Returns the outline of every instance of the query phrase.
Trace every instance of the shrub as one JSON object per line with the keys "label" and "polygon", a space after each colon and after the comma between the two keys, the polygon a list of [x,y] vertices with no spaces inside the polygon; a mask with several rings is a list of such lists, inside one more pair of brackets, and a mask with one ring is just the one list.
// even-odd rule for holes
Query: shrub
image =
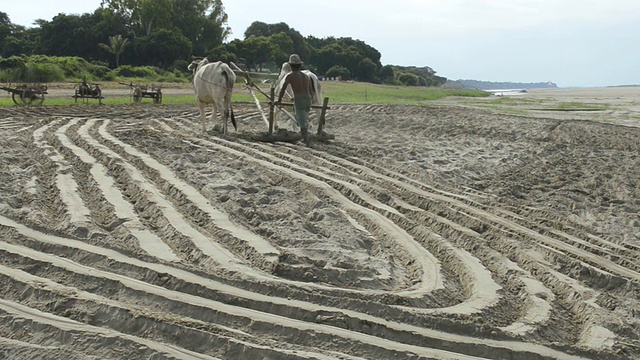
{"label": "shrub", "polygon": [[337,77],[341,77],[342,80],[349,80],[351,75],[350,71],[346,68],[338,65],[334,65],[330,69],[329,68],[325,74],[326,77],[332,78]]}
{"label": "shrub", "polygon": [[404,85],[411,86],[417,86],[418,84],[418,78],[416,75],[408,73],[403,73],[399,75],[398,80],[404,84]]}
{"label": "shrub", "polygon": [[124,77],[133,78],[137,77],[142,78],[148,78],[155,79],[158,75],[156,71],[153,67],[147,66],[135,67],[128,65],[124,65],[112,70],[113,74],[117,77]]}
{"label": "shrub", "polygon": [[16,56],[12,56],[4,59],[0,59],[0,70],[17,69],[26,67],[26,63],[24,58],[22,57]]}
{"label": "shrub", "polygon": [[65,80],[65,74],[63,70],[57,65],[44,63],[45,64],[27,63],[26,70],[22,80],[28,82],[50,82],[61,81]]}
{"label": "shrub", "polygon": [[91,72],[90,72],[92,76],[98,79],[105,80],[112,80],[115,78],[111,70],[106,66],[102,66],[94,65],[91,70]]}

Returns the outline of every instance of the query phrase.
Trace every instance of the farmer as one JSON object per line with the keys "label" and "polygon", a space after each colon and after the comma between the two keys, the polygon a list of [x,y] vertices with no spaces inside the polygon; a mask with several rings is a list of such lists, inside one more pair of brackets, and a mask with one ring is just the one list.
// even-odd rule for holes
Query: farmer
{"label": "farmer", "polygon": [[311,107],[311,88],[312,84],[308,76],[300,71],[301,65],[303,64],[298,54],[292,54],[290,57],[288,62],[292,69],[292,72],[287,75],[281,88],[276,104],[280,105],[288,85],[291,85],[294,95],[294,107],[296,120],[300,128],[301,134],[305,144],[310,147],[310,141],[308,135],[308,130],[309,114]]}

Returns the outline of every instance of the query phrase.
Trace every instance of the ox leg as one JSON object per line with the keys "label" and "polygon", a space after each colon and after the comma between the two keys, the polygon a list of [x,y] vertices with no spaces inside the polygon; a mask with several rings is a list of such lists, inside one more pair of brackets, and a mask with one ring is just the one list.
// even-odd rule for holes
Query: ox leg
{"label": "ox leg", "polygon": [[[213,105],[213,112],[211,116],[212,121],[217,124],[218,106],[215,101]],[[226,123],[222,122],[220,131],[224,134],[226,135],[227,130],[226,127]],[[221,113],[221,118],[223,118],[222,114]]]}
{"label": "ox leg", "polygon": [[203,134],[206,133],[206,118],[205,105],[203,102],[199,101],[198,102],[198,103],[202,127]]}
{"label": "ox leg", "polygon": [[228,109],[224,109],[221,113],[221,115],[223,123],[223,131],[224,135],[227,135],[228,129],[229,110]]}

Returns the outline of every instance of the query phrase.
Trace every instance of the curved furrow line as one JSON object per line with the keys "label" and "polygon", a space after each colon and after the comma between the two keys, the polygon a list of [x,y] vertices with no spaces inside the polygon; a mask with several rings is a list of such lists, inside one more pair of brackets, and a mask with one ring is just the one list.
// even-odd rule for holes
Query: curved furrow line
{"label": "curved furrow line", "polygon": [[558,233],[558,237],[568,236],[571,237],[580,237],[582,241],[587,241],[598,247],[602,247],[610,251],[617,252],[622,252],[618,256],[626,257],[632,262],[640,253],[640,246],[627,242],[623,239],[604,239],[601,237],[590,233],[588,229],[583,226],[573,223],[564,224],[550,219],[549,211],[543,211],[536,209],[526,208],[522,208],[510,210],[503,208],[499,212],[506,217],[511,218],[518,222],[540,225],[538,224],[549,224],[543,228],[548,232]]}
{"label": "curved furrow line", "polygon": [[[58,189],[61,200],[65,206],[66,215],[71,223],[80,226],[87,226],[91,220],[91,214],[79,193],[77,184],[71,172],[71,166],[57,150],[47,142],[44,138],[45,133],[51,128],[59,124],[61,120],[56,120],[33,131],[33,137],[35,145],[56,165],[56,179],[55,184]],[[57,130],[63,133],[71,125],[64,125]],[[57,136],[60,137],[60,133],[56,132]]]}
{"label": "curved furrow line", "polygon": [[[1,118],[2,122],[0,122],[0,132],[18,132],[25,128],[24,124],[14,118],[14,117],[10,116],[6,118]],[[26,129],[30,128],[32,126],[27,126]],[[18,130],[15,129],[20,129]]]}
{"label": "curved furrow line", "polygon": [[[519,280],[525,289],[521,292],[525,299],[525,312],[511,324],[503,327],[505,331],[516,335],[528,332],[534,330],[534,325],[541,325],[546,323],[551,315],[550,312],[550,306],[548,300],[539,298],[540,295],[550,298],[554,296],[548,296],[550,292],[544,288],[544,286],[537,280],[524,276]],[[491,295],[487,297],[482,296],[472,295],[473,301],[484,301],[484,304],[495,304],[496,300],[496,295]],[[472,307],[465,307],[464,302],[452,309],[465,309],[465,313],[472,313],[479,310]],[[472,286],[471,293],[477,295],[477,290],[475,293]],[[366,169],[365,173],[372,170]],[[479,281],[475,284],[481,284]],[[446,308],[443,310],[452,310]],[[485,299],[493,299],[488,301]],[[503,263],[501,266],[505,266]]]}
{"label": "curved furrow line", "polygon": [[[25,288],[36,288],[39,302],[46,291],[55,294],[73,293],[74,301],[81,312],[96,306],[90,313],[109,313],[119,320],[114,323],[110,322],[103,325],[131,335],[138,335],[135,329],[142,327],[132,319],[127,321],[125,313],[131,313],[135,318],[146,317],[146,321],[156,322],[155,332],[162,332],[163,327],[188,327],[180,332],[192,332],[191,327],[203,328],[231,337],[245,344],[259,340],[264,333],[279,334],[277,342],[308,346],[331,351],[332,345],[328,338],[344,337],[364,343],[355,355],[370,356],[374,354],[378,358],[392,358],[405,351],[407,357],[413,352],[422,355],[429,354],[435,358],[448,358],[454,354],[447,351],[418,347],[412,344],[422,342],[414,340],[404,345],[402,336],[397,340],[384,339],[350,330],[336,332],[333,327],[323,324],[326,320],[318,316],[314,322],[289,319],[225,304],[216,300],[169,290],[105,271],[77,264],[65,259],[59,260],[55,257],[26,248],[0,242],[0,251],[6,252],[13,260],[20,258],[32,265],[40,264],[39,269],[46,269],[42,277],[0,265],[0,276],[4,275],[6,283],[16,282],[11,287],[22,289],[15,301],[24,301],[26,295],[32,302],[34,295]],[[91,286],[91,292],[83,291],[74,285],[79,281],[89,284],[100,284],[104,286]],[[149,307],[174,309],[171,316],[149,311]],[[73,282],[73,288],[56,283],[51,277]],[[205,342],[214,345],[219,342],[214,339],[203,339],[197,343]],[[101,294],[113,294],[117,288],[117,301]],[[192,314],[198,314],[199,320],[191,318]],[[474,356],[465,356],[461,354],[462,358],[477,358]],[[47,299],[49,303],[54,303],[56,299]],[[199,326],[203,321],[207,326]],[[178,342],[177,346],[187,346]],[[114,281],[117,285],[107,284]],[[295,333],[295,338],[288,335]],[[277,343],[270,346],[277,348]],[[105,292],[102,288],[111,289]],[[67,309],[68,313],[76,313]],[[386,336],[394,337],[392,333]],[[441,353],[446,355],[436,356]]]}
{"label": "curved furrow line", "polygon": [[213,360],[217,358],[204,355],[156,342],[147,340],[141,337],[133,336],[100,327],[93,326],[70,320],[66,318],[39,311],[15,302],[0,299],[0,315],[5,318],[8,327],[14,327],[17,334],[26,326],[33,328],[47,338],[62,344],[71,346],[78,351],[88,356],[98,353],[104,353],[94,358],[105,358],[122,356],[123,349],[132,349],[129,356],[136,357],[159,357],[181,359],[209,359]]}
{"label": "curved furrow line", "polygon": [[[519,274],[519,280],[524,286],[523,294],[526,304],[524,314],[510,325],[501,328],[505,331],[514,334],[521,334],[535,330],[535,326],[544,324],[549,321],[551,315],[550,311],[552,307],[550,303],[554,297],[553,293],[546,288],[543,283],[527,274],[529,272],[520,268],[514,264],[510,262],[499,265],[503,268],[513,267]],[[437,218],[439,222],[458,229],[456,230],[463,233],[469,233],[472,237],[481,238],[479,234],[472,230],[461,226],[443,217],[432,214],[431,216]],[[357,167],[365,174],[367,173],[371,174],[372,170],[358,165]],[[416,212],[416,207],[412,205],[407,206],[401,206],[412,212]],[[445,308],[441,309],[428,309],[419,311],[444,311],[451,310],[451,308]],[[453,307],[465,309],[464,302]],[[470,249],[474,249],[478,246],[476,242],[472,242]],[[337,158],[332,159],[343,163],[347,161]],[[380,174],[374,174],[380,180],[384,177]],[[501,258],[495,255],[496,251],[493,251],[495,260]],[[393,187],[388,187],[389,191],[393,191]],[[393,182],[393,185],[398,186],[398,182]],[[498,264],[494,264],[493,272]],[[494,304],[496,300],[494,296],[493,300]],[[481,282],[477,282],[474,284],[481,284]],[[392,202],[394,199],[390,195]],[[487,297],[484,299],[489,299],[492,297]],[[466,308],[467,312],[471,309]],[[420,209],[419,212],[424,210]]]}
{"label": "curved furrow line", "polygon": [[[119,140],[106,130],[110,122],[106,119],[98,129],[100,136],[110,143],[121,148],[128,154],[139,159],[147,166],[157,171],[161,178],[169,182],[185,195],[192,203],[209,216],[214,225],[228,232],[233,236],[243,241],[264,257],[267,262],[275,263],[280,253],[278,249],[262,237],[252,232],[248,229],[232,222],[227,214],[212,206],[209,201],[197,190],[175,175],[170,169],[148,155],[138,150],[134,147]],[[88,143],[113,158],[119,159],[126,167],[128,172],[135,175],[135,179],[146,189],[147,193],[155,194],[153,202],[161,202],[161,209],[171,209],[172,213],[166,216],[170,219],[179,216],[176,209],[160,195],[160,191],[133,166],[118,154],[92,138],[88,134],[88,128],[83,128],[81,135]],[[94,122],[90,121],[88,126],[93,126]]]}
{"label": "curved furrow line", "polygon": [[[251,276],[259,278],[263,281],[267,280],[271,282],[276,281],[305,288],[312,287],[316,289],[333,291],[334,287],[320,284],[309,284],[305,282],[294,281],[285,279],[279,279],[274,277],[268,278],[264,277],[264,274],[254,274],[250,271]],[[138,158],[134,157],[127,153],[124,152],[120,154],[128,157],[130,162],[135,164],[140,169],[146,168],[148,165]],[[176,194],[175,193],[180,191],[174,187],[169,181],[167,184],[158,185],[168,194],[175,198]],[[361,290],[351,290],[356,293],[373,295],[377,293],[382,294],[384,293],[380,291]],[[160,183],[164,181],[158,175],[149,175],[148,178],[153,178],[155,182]],[[157,174],[157,170],[152,168],[151,174]],[[186,206],[188,208],[194,206]]]}
{"label": "curved furrow line", "polygon": [[233,154],[266,168],[279,171],[289,176],[303,181],[320,189],[342,208],[360,215],[377,225],[412,256],[419,265],[422,273],[420,283],[411,289],[401,290],[400,293],[406,296],[421,296],[443,287],[443,281],[440,271],[440,262],[411,237],[407,232],[388,218],[372,208],[376,208],[385,210],[390,209],[389,213],[398,213],[395,209],[390,208],[348,183],[340,184],[355,192],[366,205],[362,205],[346,198],[341,191],[334,188],[328,181],[342,182],[336,179],[331,179],[324,174],[308,169],[301,168],[290,164],[283,164],[276,158],[267,154],[256,154],[266,159],[260,159],[244,151],[235,149],[231,146],[237,145],[218,138],[218,144],[210,141],[201,139],[193,139],[207,149],[213,149]]}
{"label": "curved furrow line", "polygon": [[[476,313],[496,304],[501,297],[497,292],[503,288],[493,280],[491,271],[484,267],[478,259],[465,250],[452,246],[445,240],[429,231],[425,231],[429,240],[425,242],[429,244],[431,252],[437,251],[443,255],[439,258],[452,256],[458,259],[456,268],[461,274],[462,281],[468,289],[469,298],[459,304],[449,307],[433,309],[413,309],[414,312],[427,313],[440,313],[471,314]],[[321,162],[321,166],[316,162],[312,163],[295,155],[281,153],[276,149],[262,145],[254,145],[258,150],[262,150],[263,155],[268,152],[272,155],[301,167],[304,164],[310,164],[305,167],[306,172],[312,168],[324,174],[335,174],[336,169],[334,166],[324,167],[328,162]],[[532,316],[533,312],[538,312],[538,307],[532,306],[522,318],[536,318],[541,322],[549,317]],[[356,177],[359,175],[349,170],[348,179],[353,183],[360,183],[367,181]],[[424,211],[404,202],[404,208],[413,211]],[[529,303],[536,303],[535,293],[528,294]],[[392,202],[401,200],[390,195]],[[414,227],[420,225],[414,224],[409,227]]]}
{"label": "curved furrow line", "polygon": [[[447,213],[443,212],[442,216],[424,211],[423,222],[433,228],[438,228],[442,225],[448,226],[450,230],[449,237],[458,239],[457,243],[472,248],[477,248],[480,244],[484,244],[515,261],[527,271],[536,275],[536,280],[552,291],[559,300],[566,301],[576,305],[571,309],[575,320],[570,320],[581,333],[590,333],[596,328],[598,333],[607,333],[608,331],[599,325],[599,319],[606,316],[608,311],[592,304],[593,299],[591,296],[583,297],[576,289],[578,282],[556,271],[552,270],[552,264],[544,260],[540,254],[531,251],[523,252],[523,244],[529,244],[529,240],[519,234],[503,228],[498,234],[491,234],[491,231],[484,231],[480,234],[468,228],[456,225],[464,221],[457,219],[459,210],[452,210]],[[524,278],[526,289],[532,289],[525,292],[528,299],[528,304],[536,306],[528,308],[527,312],[521,318],[516,320],[513,324],[527,323],[532,319],[538,319],[541,325],[548,322],[549,318],[537,316],[545,313],[546,291],[541,292],[542,288],[533,288],[531,282]],[[533,246],[540,246],[549,261],[559,263],[567,263],[565,254],[547,246],[534,243]],[[509,326],[503,326],[508,332],[514,328]],[[576,264],[580,266],[591,268],[586,264]],[[537,299],[541,293],[543,301]]]}
{"label": "curved furrow line", "polygon": [[[158,263],[148,263],[124,256],[114,251],[101,248],[74,240],[57,237],[37,232],[0,216],[1,225],[12,227],[20,233],[39,242],[57,244],[64,246],[76,246],[87,251],[94,251],[105,255],[116,261],[121,261],[164,273],[241,297],[278,304],[306,309],[317,312],[340,313],[369,324],[361,329],[372,331],[371,325],[377,324],[378,330],[387,329],[384,339],[374,336],[322,324],[303,321],[288,319],[231,305],[161,288],[117,274],[80,265],[64,259],[22,247],[0,242],[3,250],[36,258],[63,268],[72,269],[76,272],[116,280],[126,287],[196,306],[201,306],[234,316],[243,316],[253,319],[253,323],[263,321],[274,325],[291,327],[312,331],[316,334],[349,338],[367,346],[382,347],[388,351],[402,351],[424,356],[444,355],[445,358],[467,354],[471,357],[486,354],[502,357],[522,356],[530,359],[543,358],[576,359],[581,357],[568,354],[539,345],[509,341],[483,339],[446,333],[410,325],[404,325],[356,312],[333,308],[297,300],[290,300],[258,294],[221,284],[188,272]],[[430,344],[440,349],[425,348],[416,344]],[[454,355],[448,351],[456,352],[461,355]],[[398,338],[394,341],[386,338]]]}
{"label": "curved furrow line", "polygon": [[[128,162],[118,154],[96,140],[89,133],[90,129],[99,121],[90,119],[78,130],[78,134],[87,147],[96,152],[95,156],[104,157],[100,160],[112,169],[111,173],[127,188],[126,193],[137,194],[145,198],[149,203],[145,206],[156,208],[169,225],[199,248],[204,254],[219,264],[230,270],[246,272],[255,272],[245,265],[243,260],[194,227],[172,203],[166,199],[166,196],[133,165]],[[119,178],[126,175],[126,179]],[[128,189],[132,186],[136,189]]]}
{"label": "curved furrow line", "polygon": [[384,178],[395,186],[405,189],[411,193],[418,195],[423,198],[447,204],[455,208],[455,212],[463,212],[468,214],[473,217],[489,222],[523,235],[535,241],[540,242],[572,255],[587,262],[598,266],[638,282],[640,279],[640,272],[629,269],[614,262],[606,259],[601,258],[582,248],[569,244],[563,240],[571,242],[576,241],[590,250],[597,250],[597,248],[589,243],[578,238],[562,233],[563,241],[533,230],[516,222],[492,213],[483,207],[478,207],[471,205],[457,197],[453,197],[423,189],[421,184],[400,174],[393,174],[399,178],[406,179],[407,182],[400,181],[395,178],[389,177],[364,166],[356,164],[354,166],[374,177],[380,178]]}
{"label": "curved furrow line", "polygon": [[[345,204],[347,209],[349,209],[364,213],[367,219],[374,222],[385,234],[391,234],[395,237],[399,237],[406,244],[403,246],[410,246],[413,253],[420,253],[424,254],[419,261],[423,263],[422,268],[427,270],[423,272],[425,278],[429,277],[424,287],[418,287],[414,286],[415,290],[404,290],[400,292],[406,295],[420,296],[442,287],[442,279],[437,277],[438,269],[437,261],[429,254],[411,239],[404,231],[400,229],[390,221],[374,211],[352,203],[343,198],[341,194],[326,184],[313,178],[288,169],[277,166],[263,160],[255,159],[260,164],[266,164],[268,168],[273,168],[288,174],[295,174],[295,177],[319,186],[321,188],[330,189],[330,196],[335,199],[340,203]],[[249,156],[239,151],[205,141],[206,145],[228,153],[230,151],[236,155],[245,157],[248,159],[254,159]],[[156,170],[169,171],[165,167],[154,160],[155,161],[145,161],[145,164]],[[148,155],[133,151],[129,154],[139,157],[145,157]],[[176,180],[172,177],[165,179],[172,183]],[[307,286],[320,286],[317,284],[307,284]]]}
{"label": "curved furrow line", "polygon": [[75,145],[67,136],[65,132],[69,127],[77,123],[79,119],[73,119],[64,126],[59,129],[56,134],[64,147],[68,149],[80,160],[90,166],[90,172],[98,185],[105,200],[113,206],[116,217],[122,221],[122,225],[136,238],[141,248],[151,255],[167,261],[174,261],[179,260],[171,248],[164,243],[157,235],[147,229],[140,220],[133,206],[125,198],[104,166],[83,149]]}
{"label": "curved furrow line", "polygon": [[[59,358],[66,359],[102,360],[103,356],[84,354],[74,349],[69,349],[65,347],[52,345],[41,345],[37,343],[30,343],[22,340],[12,339],[0,336],[0,358],[7,359],[18,359],[25,356],[30,356],[26,354],[36,354],[55,353]],[[10,323],[11,320],[7,319],[6,323]],[[15,333],[6,336],[15,336]]]}
{"label": "curved furrow line", "polygon": [[[71,332],[77,337],[90,342],[96,335],[116,341],[130,342],[118,346],[136,349],[149,349],[150,354],[135,354],[133,358],[162,356],[185,359],[217,359],[216,355],[233,358],[238,354],[259,358],[266,356],[281,359],[331,359],[337,356],[349,358],[346,354],[335,352],[330,356],[302,347],[295,349],[281,348],[279,343],[272,341],[267,342],[252,334],[210,321],[192,318],[190,314],[196,314],[205,319],[210,318],[234,326],[244,323],[251,332],[252,320],[233,314],[226,315],[201,304],[192,305],[180,299],[180,303],[172,304],[173,300],[144,291],[122,285],[117,300],[96,293],[80,290],[76,287],[63,285],[47,277],[37,276],[21,270],[0,266],[0,277],[6,283],[23,290],[11,300],[3,299],[14,307],[24,308],[22,301],[55,303],[61,301],[59,294],[73,294],[74,302],[64,306],[29,308],[33,323],[55,327],[63,334]],[[29,257],[28,249],[24,260],[50,267],[51,271],[71,278],[86,273],[70,264],[65,268]],[[94,325],[82,323],[82,314],[89,312],[110,314],[114,320]],[[147,300],[154,300],[156,309],[174,306],[182,309],[179,313],[163,314],[149,309],[153,306]],[[88,282],[100,282],[102,273],[97,276],[85,276]],[[23,314],[17,312],[11,317],[24,318]],[[154,328],[153,333],[149,334],[146,328]],[[0,302],[0,312],[4,309]],[[176,337],[176,332],[182,336]]]}
{"label": "curved furrow line", "polygon": [[571,244],[576,247],[602,257],[609,258],[620,265],[635,271],[640,271],[640,264],[636,260],[640,253],[640,248],[636,248],[633,244],[627,243],[623,241],[619,243],[603,239],[582,229],[577,229],[571,224],[566,225],[546,219],[530,212],[524,217],[507,210],[503,210],[499,213],[506,218],[522,224],[544,235],[550,236]]}
{"label": "curved furrow line", "polygon": [[[429,232],[425,230],[422,235],[430,239],[424,242],[431,252],[436,251],[439,259],[448,258],[447,262],[457,264],[453,267],[458,272],[461,280],[468,292],[468,298],[457,305],[444,308],[432,309],[419,309],[400,307],[406,310],[413,309],[412,311],[427,314],[432,313],[471,314],[483,311],[488,307],[496,305],[501,297],[497,292],[503,288],[493,280],[491,272],[486,268],[473,256],[467,251],[453,247],[440,237],[436,237],[432,234],[424,235]],[[306,161],[294,155],[282,154],[276,150],[272,151],[269,147],[257,145],[263,156],[268,152],[271,155],[288,160],[288,162],[301,166]],[[315,173],[316,177],[321,173],[326,175],[335,174],[335,169],[328,169],[320,165],[316,164],[307,166],[304,170]],[[411,224],[408,228],[415,228],[416,224]],[[358,179],[349,178],[356,184]],[[536,311],[535,307],[530,311]]]}

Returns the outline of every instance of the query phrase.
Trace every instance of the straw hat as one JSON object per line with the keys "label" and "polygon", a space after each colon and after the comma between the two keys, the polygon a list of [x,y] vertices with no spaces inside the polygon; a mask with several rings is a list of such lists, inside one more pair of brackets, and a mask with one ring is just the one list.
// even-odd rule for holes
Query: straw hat
{"label": "straw hat", "polygon": [[299,55],[297,54],[291,54],[288,63],[292,65],[296,65],[303,64],[303,63],[301,60]]}

